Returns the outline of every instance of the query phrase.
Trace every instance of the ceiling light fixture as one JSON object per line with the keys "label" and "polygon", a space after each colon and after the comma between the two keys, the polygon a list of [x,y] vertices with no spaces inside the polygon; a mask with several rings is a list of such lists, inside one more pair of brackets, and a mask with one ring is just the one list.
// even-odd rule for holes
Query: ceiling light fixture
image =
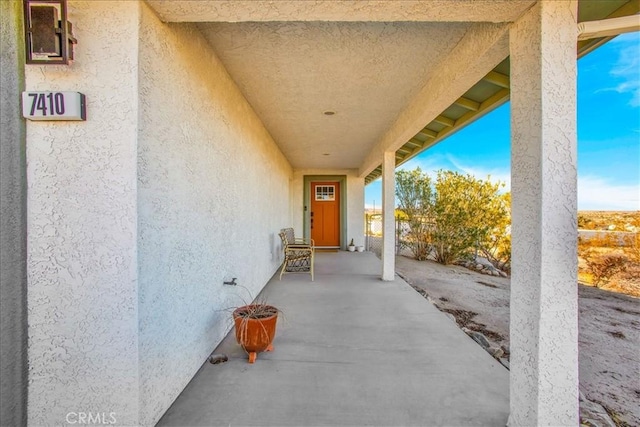
{"label": "ceiling light fixture", "polygon": [[323,112],[324,115],[331,116],[336,114],[335,111],[328,110]]}

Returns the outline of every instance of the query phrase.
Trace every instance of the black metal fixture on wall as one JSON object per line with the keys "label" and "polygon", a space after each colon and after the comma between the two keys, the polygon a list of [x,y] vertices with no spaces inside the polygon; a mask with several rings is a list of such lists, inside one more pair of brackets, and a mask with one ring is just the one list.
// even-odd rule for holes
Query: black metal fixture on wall
{"label": "black metal fixture on wall", "polygon": [[73,45],[77,43],[72,33],[72,25],[67,19],[67,0],[23,0],[24,8],[25,37],[26,49],[26,64],[69,64],[73,59]]}

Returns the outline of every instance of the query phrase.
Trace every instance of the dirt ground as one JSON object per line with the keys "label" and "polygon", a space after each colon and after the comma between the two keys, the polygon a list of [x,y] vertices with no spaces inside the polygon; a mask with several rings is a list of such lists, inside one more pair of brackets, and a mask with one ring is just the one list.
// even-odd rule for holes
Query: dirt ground
{"label": "dirt ground", "polygon": [[[619,426],[640,426],[640,299],[579,284],[579,351],[580,389],[587,399],[601,404]],[[507,359],[509,354],[509,313],[510,279],[480,274],[460,266],[444,266],[431,261],[418,261],[400,255],[396,260],[397,271],[409,284],[427,294],[440,310],[454,314],[460,326],[481,332],[493,343],[504,348]]]}

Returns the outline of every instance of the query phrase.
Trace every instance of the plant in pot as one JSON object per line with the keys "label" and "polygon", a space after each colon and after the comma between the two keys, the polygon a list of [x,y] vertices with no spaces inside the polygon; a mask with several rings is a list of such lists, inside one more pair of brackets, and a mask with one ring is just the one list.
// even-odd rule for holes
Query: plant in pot
{"label": "plant in pot", "polygon": [[351,252],[354,252],[356,247],[355,246],[353,238],[352,238],[348,246],[348,250]]}
{"label": "plant in pot", "polygon": [[235,326],[235,333],[238,344],[247,352],[249,363],[254,363],[257,357],[257,353],[273,350],[272,342],[275,336],[276,326],[279,310],[275,307],[263,302],[257,302],[250,304],[241,306],[236,308],[232,314]]}

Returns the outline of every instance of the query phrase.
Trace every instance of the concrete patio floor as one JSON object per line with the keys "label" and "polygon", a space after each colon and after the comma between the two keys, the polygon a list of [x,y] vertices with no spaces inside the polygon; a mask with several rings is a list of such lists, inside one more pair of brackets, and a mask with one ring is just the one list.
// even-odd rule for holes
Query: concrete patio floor
{"label": "concrete patio floor", "polygon": [[315,282],[311,282],[309,274],[288,274],[279,281],[276,273],[263,292],[269,302],[282,310],[284,316],[279,319],[273,352],[260,353],[254,364],[249,364],[245,353],[236,343],[232,330],[215,352],[229,356],[229,362],[215,365],[206,363],[159,422],[158,426],[359,426],[368,425],[391,426],[506,426],[509,409],[509,384],[508,371],[483,350],[448,318],[397,276],[394,282],[380,281],[381,262],[373,253],[317,253]]}

